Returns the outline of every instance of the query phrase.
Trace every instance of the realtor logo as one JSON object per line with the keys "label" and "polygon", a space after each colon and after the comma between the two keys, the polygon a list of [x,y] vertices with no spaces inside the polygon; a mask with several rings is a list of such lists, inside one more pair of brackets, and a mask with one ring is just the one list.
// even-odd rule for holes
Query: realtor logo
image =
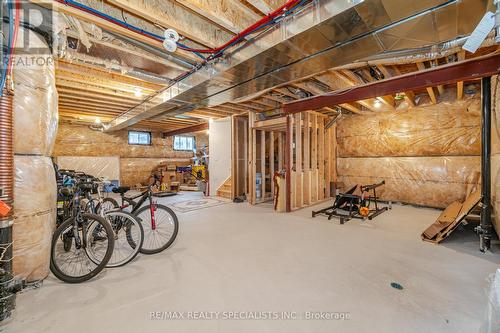
{"label": "realtor logo", "polygon": [[[42,1],[38,5],[26,0],[9,0],[0,7],[3,20],[2,27],[3,39],[2,43],[3,51],[1,55],[2,59],[1,66],[5,66],[7,59],[4,58],[8,51],[14,54],[13,62],[13,66],[38,66],[45,65],[49,61],[53,62],[52,55],[55,36],[54,21],[54,15],[57,15],[52,9],[53,1]],[[16,41],[12,48],[12,41],[14,37],[15,25],[16,17],[19,22],[19,26]]]}

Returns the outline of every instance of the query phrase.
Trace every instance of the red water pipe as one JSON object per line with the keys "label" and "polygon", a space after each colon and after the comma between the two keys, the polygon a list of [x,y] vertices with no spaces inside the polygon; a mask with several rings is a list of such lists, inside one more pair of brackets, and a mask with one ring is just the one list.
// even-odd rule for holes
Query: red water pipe
{"label": "red water pipe", "polygon": [[216,48],[208,49],[188,49],[191,51],[201,53],[216,53],[226,48],[235,42],[239,39],[245,37],[257,29],[268,23],[275,18],[281,14],[286,8],[291,8],[302,0],[289,0],[289,1],[250,26],[245,29],[236,35],[230,40],[224,44]]}

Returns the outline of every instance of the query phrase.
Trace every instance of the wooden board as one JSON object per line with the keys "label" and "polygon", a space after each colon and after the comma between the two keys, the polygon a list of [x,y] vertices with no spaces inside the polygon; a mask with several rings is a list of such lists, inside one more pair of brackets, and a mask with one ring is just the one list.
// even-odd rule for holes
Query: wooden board
{"label": "wooden board", "polygon": [[295,114],[295,162],[296,160],[295,167],[296,172],[295,187],[295,206],[298,208],[302,207],[303,200],[302,181],[302,138],[301,113]]}
{"label": "wooden board", "polygon": [[282,132],[286,131],[286,117],[279,117],[281,118],[277,118],[259,121],[255,121],[254,127],[259,130],[270,131],[282,131]]}
{"label": "wooden board", "polygon": [[[440,216],[437,221],[424,231],[421,236],[424,241],[435,243],[439,243],[448,237],[461,223],[464,219],[476,206],[481,200],[481,190],[477,190],[470,194],[463,203],[459,205],[455,202],[448,206],[444,212]],[[442,225],[435,223],[440,223],[440,219],[443,219]],[[456,214],[455,218],[452,217]]]}
{"label": "wooden board", "polygon": [[446,208],[441,214],[435,222],[424,231],[422,236],[430,240],[434,239],[437,235],[448,227],[456,218],[460,212],[462,205],[459,201],[455,201]]}

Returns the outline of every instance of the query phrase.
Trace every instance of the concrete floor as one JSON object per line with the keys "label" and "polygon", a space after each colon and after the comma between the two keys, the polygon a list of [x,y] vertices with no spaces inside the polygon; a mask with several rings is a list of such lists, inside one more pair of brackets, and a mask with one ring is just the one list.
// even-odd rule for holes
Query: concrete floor
{"label": "concrete floor", "polygon": [[[57,332],[297,332],[478,332],[486,303],[487,278],[500,266],[500,249],[495,244],[494,253],[483,255],[477,251],[477,239],[470,230],[457,230],[450,240],[439,246],[422,242],[419,235],[440,213],[436,210],[397,205],[368,224],[355,219],[342,226],[323,217],[310,218],[310,208],[290,214],[274,214],[270,205],[250,206],[246,203],[238,204],[229,203],[200,210],[179,214],[180,232],[174,247],[158,255],[140,256],[133,262],[122,268],[106,270],[93,280],[82,285],[67,285],[50,276],[41,288],[19,294],[15,318],[3,328],[8,333]],[[151,312],[185,312],[220,311],[219,316],[226,318],[232,312],[244,312],[241,316],[250,316],[249,311],[272,311],[300,317],[311,311],[349,313],[349,320],[150,320]],[[198,197],[197,192],[161,200],[179,201]],[[397,282],[404,286],[402,291],[391,288],[390,282]]]}

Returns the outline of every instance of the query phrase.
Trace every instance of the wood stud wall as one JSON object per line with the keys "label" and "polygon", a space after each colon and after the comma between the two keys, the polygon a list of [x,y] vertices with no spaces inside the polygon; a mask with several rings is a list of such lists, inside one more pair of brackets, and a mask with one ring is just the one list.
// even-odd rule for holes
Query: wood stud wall
{"label": "wood stud wall", "polygon": [[[255,121],[255,113],[249,113],[249,132],[248,136],[249,158],[248,178],[249,182],[249,203],[255,204],[270,200],[274,197],[274,182],[272,181],[276,163],[279,170],[289,169],[287,175],[290,175],[286,193],[289,193],[289,210],[293,210],[306,207],[329,198],[330,190],[330,182],[335,180],[335,125],[325,130],[325,122],[329,119],[326,115],[316,112],[310,111],[287,117],[262,121]],[[261,198],[256,197],[256,173],[262,173]]]}

